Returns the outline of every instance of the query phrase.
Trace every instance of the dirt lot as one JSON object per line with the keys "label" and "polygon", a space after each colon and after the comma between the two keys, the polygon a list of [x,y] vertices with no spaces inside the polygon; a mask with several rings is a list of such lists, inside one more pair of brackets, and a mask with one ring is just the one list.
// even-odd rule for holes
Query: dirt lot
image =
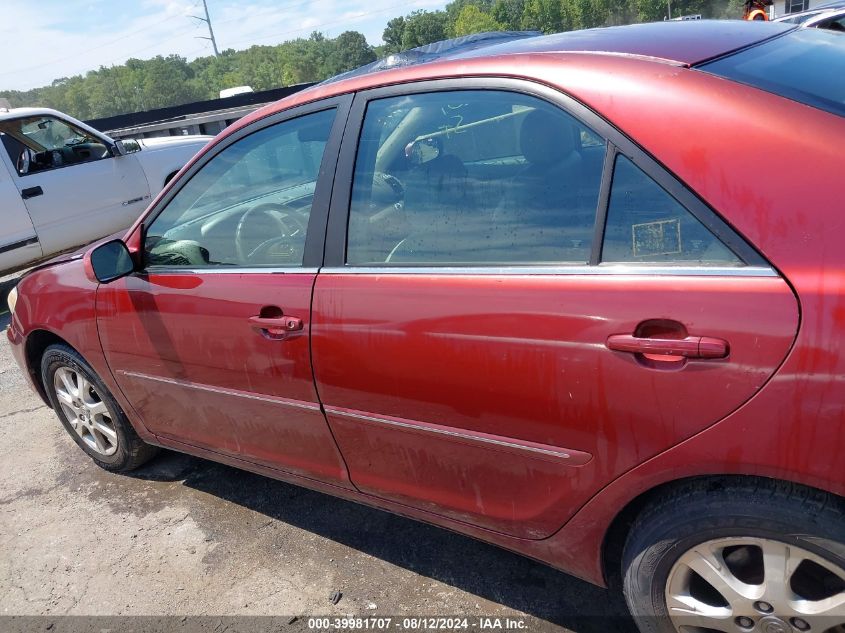
{"label": "dirt lot", "polygon": [[[299,626],[306,630],[308,615],[396,616],[450,615],[524,618],[528,629],[592,633],[634,630],[626,619],[611,616],[620,611],[607,592],[518,556],[444,530],[196,458],[167,452],[131,476],[109,474],[97,468],[69,439],[53,414],[26,386],[3,336],[0,342],[0,614],[49,617],[36,619],[0,618],[0,630],[31,626],[33,630],[67,630],[68,619],[59,616],[180,616],[157,628],[173,629],[183,615],[243,616],[271,615],[299,617]],[[207,630],[231,630],[238,619],[212,622]],[[342,592],[341,600],[333,605],[329,594]],[[9,314],[0,315],[0,329],[5,329]]]}

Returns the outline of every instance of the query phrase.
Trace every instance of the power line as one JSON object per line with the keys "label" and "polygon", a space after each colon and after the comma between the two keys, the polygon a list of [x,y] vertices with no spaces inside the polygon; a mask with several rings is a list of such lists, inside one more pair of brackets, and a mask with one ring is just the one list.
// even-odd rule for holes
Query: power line
{"label": "power line", "polygon": [[[160,46],[163,42],[167,42],[176,38],[181,37],[191,31],[192,29],[189,28],[176,32],[165,38],[157,41],[140,49],[136,49],[119,57],[113,58],[104,62],[102,60],[99,64],[100,68],[113,64],[119,60],[123,60],[123,63],[134,55],[145,51],[155,47]],[[93,69],[86,68],[81,70],[67,73],[71,76],[78,73],[83,73],[87,70],[95,70]],[[194,51],[188,54],[193,54],[199,51]],[[1,73],[5,75],[10,73]],[[19,71],[11,71],[15,73]]]}
{"label": "power line", "polygon": [[203,39],[210,40],[212,44],[215,57],[219,57],[219,53],[212,26],[209,14],[206,0],[202,0],[205,14],[205,19],[199,16],[189,15],[189,17],[205,22],[207,24],[210,37],[196,36],[199,39]]}
{"label": "power line", "polygon": [[[84,55],[92,51],[126,40],[125,35],[76,52],[51,61],[38,64],[22,68],[17,68],[13,70],[9,71],[0,72],[0,76],[4,75],[20,73],[60,63],[70,59]],[[164,23],[170,19],[170,15],[163,19],[153,23],[136,29],[132,29],[132,33],[136,34]]]}

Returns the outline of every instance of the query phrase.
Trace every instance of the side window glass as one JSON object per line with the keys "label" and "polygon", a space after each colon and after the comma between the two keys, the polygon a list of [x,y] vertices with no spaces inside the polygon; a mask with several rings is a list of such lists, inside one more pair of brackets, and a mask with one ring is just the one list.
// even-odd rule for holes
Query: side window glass
{"label": "side window glass", "polygon": [[108,148],[102,140],[66,121],[48,116],[34,116],[0,122],[0,129],[3,144],[19,175],[24,175],[96,160],[107,158],[111,155]]}
{"label": "side window glass", "polygon": [[742,265],[742,261],[731,251],[693,215],[626,157],[619,155],[616,160],[613,176],[601,261],[632,263],[645,262],[694,263],[698,265]]}
{"label": "side window glass", "polygon": [[289,267],[302,265],[307,228],[320,165],[335,115],[334,110],[326,110],[267,127],[237,141],[215,156],[183,186],[148,228],[145,247],[147,265],[172,267],[259,266]]}
{"label": "side window glass", "polygon": [[564,111],[538,98],[511,92],[474,90],[417,94],[377,100],[368,103],[354,171],[347,245],[347,265],[414,265],[586,263],[589,258],[604,155],[604,140]]}

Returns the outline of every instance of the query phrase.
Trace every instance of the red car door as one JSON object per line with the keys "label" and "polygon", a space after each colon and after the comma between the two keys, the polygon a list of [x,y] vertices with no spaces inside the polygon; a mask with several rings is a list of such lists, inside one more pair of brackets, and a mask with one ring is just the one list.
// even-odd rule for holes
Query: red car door
{"label": "red car door", "polygon": [[465,81],[457,84],[392,88],[356,97],[350,121],[361,120],[360,140],[344,141],[339,171],[354,181],[350,193],[336,191],[330,218],[326,266],[316,280],[312,315],[312,346],[317,389],[354,484],[364,492],[516,537],[539,539],[552,534],[594,493],[624,471],[709,426],[742,405],[771,377],[790,349],[798,324],[797,302],[786,282],[716,216],[655,163],[598,118],[559,95],[518,82]]}
{"label": "red car door", "polygon": [[104,350],[114,377],[149,430],[162,438],[218,451],[264,465],[329,482],[348,485],[346,471],[316,398],[311,367],[309,345],[311,291],[322,254],[330,185],[348,98],[286,112],[243,129],[183,178],[146,224],[144,271],[98,289],[98,324]]}

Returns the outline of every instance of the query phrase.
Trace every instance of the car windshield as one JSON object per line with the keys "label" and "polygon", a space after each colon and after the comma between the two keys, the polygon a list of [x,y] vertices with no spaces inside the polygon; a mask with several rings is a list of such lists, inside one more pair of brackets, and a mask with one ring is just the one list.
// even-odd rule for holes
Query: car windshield
{"label": "car windshield", "polygon": [[812,18],[820,15],[826,11],[812,11],[814,12],[801,13],[793,16],[781,18],[775,21],[779,22],[791,24],[802,24]]}
{"label": "car windshield", "polygon": [[26,145],[36,151],[53,150],[88,142],[101,142],[93,137],[61,120],[51,117],[28,117],[0,122],[0,131],[10,135]]}
{"label": "car windshield", "polygon": [[845,82],[841,81],[845,74],[845,34],[817,29],[798,29],[758,45],[696,67],[704,71],[756,87],[841,116],[845,116]]}

